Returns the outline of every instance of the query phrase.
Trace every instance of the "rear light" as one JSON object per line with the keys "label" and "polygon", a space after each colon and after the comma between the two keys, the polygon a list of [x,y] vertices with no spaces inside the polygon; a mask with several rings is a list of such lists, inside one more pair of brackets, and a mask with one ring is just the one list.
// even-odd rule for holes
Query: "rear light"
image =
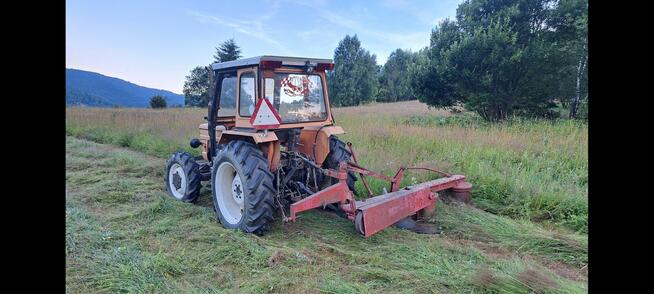
{"label": "rear light", "polygon": [[319,71],[329,70],[333,70],[334,68],[334,63],[318,63],[315,69]]}
{"label": "rear light", "polygon": [[280,61],[275,61],[265,60],[260,62],[260,67],[263,69],[273,69],[278,68],[282,66],[282,62]]}

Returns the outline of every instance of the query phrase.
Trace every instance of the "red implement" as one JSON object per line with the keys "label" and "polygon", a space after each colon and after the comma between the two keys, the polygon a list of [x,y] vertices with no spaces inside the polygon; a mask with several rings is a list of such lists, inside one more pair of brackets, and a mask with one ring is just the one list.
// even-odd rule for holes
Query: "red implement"
{"label": "red implement", "polygon": [[355,219],[357,230],[366,237],[370,236],[392,225],[401,220],[435,204],[438,199],[436,192],[452,188],[458,184],[465,181],[465,176],[459,175],[453,175],[451,176],[407,187],[398,191],[385,194],[360,201],[356,201],[357,214]]}
{"label": "red implement", "polygon": [[[393,178],[369,171],[355,164],[343,162],[339,167],[339,171],[331,170],[327,171],[328,176],[340,179],[338,183],[301,200],[291,204],[289,221],[296,221],[298,213],[315,208],[338,203],[339,207],[347,214],[348,219],[354,221],[357,231],[363,235],[368,237],[392,225],[405,218],[416,214],[421,211],[433,210],[438,199],[437,192],[458,187],[465,183],[465,175],[449,175],[445,177],[397,190],[397,186],[401,180],[405,168],[401,168]],[[393,192],[359,201],[355,201],[347,185],[347,174],[348,170],[365,175],[373,176],[389,180]]]}

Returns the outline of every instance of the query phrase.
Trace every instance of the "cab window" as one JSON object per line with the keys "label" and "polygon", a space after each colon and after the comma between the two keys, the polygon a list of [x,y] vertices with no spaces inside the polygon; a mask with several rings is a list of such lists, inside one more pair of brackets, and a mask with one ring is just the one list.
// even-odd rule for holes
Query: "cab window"
{"label": "cab window", "polygon": [[273,78],[266,78],[264,82],[264,90],[265,96],[273,105],[282,119],[282,123],[296,123],[326,120],[327,116],[322,80],[320,75],[312,74],[275,73]]}
{"label": "cab window", "polygon": [[230,117],[235,116],[236,112],[236,80],[238,79],[234,76],[223,78],[221,83],[220,100],[220,108],[218,112],[218,117]]}
{"label": "cab window", "polygon": [[239,104],[239,115],[242,117],[248,117],[252,115],[254,111],[255,105],[255,76],[253,72],[249,72],[241,74],[240,79]]}

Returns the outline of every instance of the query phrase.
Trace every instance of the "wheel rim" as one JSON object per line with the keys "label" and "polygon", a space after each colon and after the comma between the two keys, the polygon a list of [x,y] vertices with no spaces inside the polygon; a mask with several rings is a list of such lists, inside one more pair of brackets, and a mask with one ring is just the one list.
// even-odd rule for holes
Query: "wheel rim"
{"label": "wheel rim", "polygon": [[244,192],[242,182],[240,177],[231,163],[227,162],[223,162],[218,168],[216,172],[214,183],[216,198],[220,211],[225,221],[226,221],[230,224],[235,225],[239,223],[242,217],[244,209]]}
{"label": "wheel rim", "polygon": [[168,175],[170,190],[174,197],[178,199],[182,199],[186,192],[186,185],[187,181],[185,173],[181,165],[177,163],[174,163],[169,170],[169,174]]}

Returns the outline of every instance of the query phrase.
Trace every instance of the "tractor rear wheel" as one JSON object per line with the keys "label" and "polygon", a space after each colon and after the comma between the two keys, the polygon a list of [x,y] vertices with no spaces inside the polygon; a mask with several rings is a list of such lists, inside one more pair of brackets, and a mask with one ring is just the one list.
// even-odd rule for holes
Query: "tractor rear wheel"
{"label": "tractor rear wheel", "polygon": [[260,149],[256,145],[240,140],[235,140],[228,143],[214,158],[211,176],[212,192],[216,214],[218,219],[225,228],[234,229],[239,229],[247,233],[254,233],[261,236],[269,229],[269,225],[273,218],[273,202],[275,190],[273,188],[273,175],[270,171],[268,163]]}
{"label": "tractor rear wheel", "polygon": [[184,152],[177,152],[172,155],[166,164],[164,179],[166,184],[167,192],[176,199],[185,202],[194,202],[198,198],[201,186],[201,182],[199,166],[191,154]]}

